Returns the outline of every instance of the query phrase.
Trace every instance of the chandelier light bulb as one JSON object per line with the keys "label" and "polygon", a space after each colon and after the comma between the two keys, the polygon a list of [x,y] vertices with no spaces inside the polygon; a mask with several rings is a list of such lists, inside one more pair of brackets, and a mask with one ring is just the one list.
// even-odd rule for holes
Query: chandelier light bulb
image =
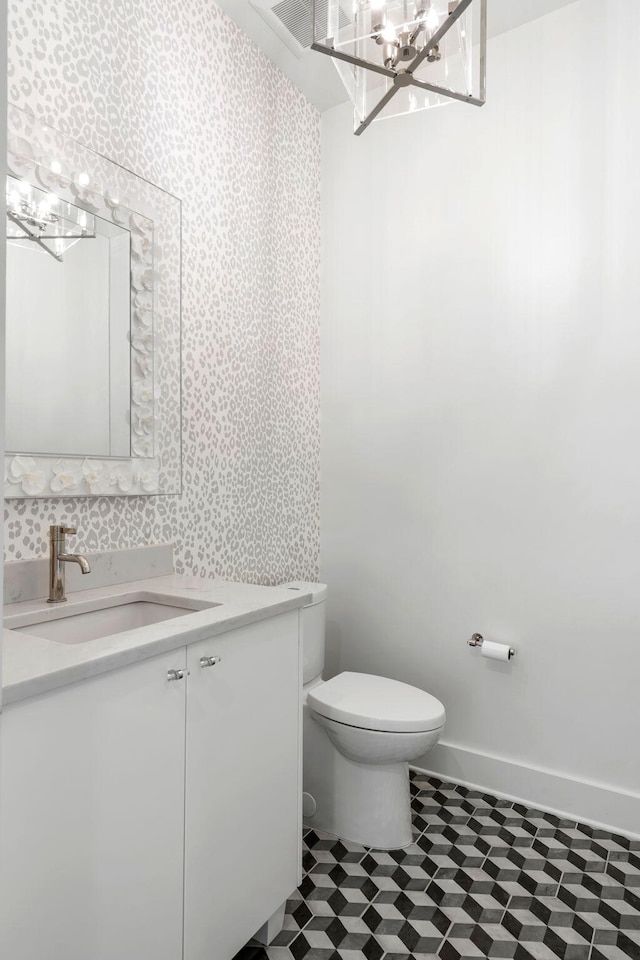
{"label": "chandelier light bulb", "polygon": [[439,28],[439,17],[436,9],[431,5],[424,19],[427,30],[430,36]]}

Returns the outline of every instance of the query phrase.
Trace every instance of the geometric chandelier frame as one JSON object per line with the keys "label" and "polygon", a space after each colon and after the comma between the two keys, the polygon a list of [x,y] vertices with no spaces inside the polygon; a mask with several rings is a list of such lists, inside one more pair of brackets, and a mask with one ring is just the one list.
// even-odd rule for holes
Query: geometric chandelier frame
{"label": "geometric chandelier frame", "polygon": [[[415,40],[424,24],[413,19],[413,35],[404,34],[406,48],[408,54],[397,62],[378,62],[341,48],[337,45],[335,36],[329,36],[321,23],[322,14],[327,11],[327,0],[313,0],[312,8],[313,28],[313,38],[312,49],[350,65],[358,70],[370,71],[387,79],[386,89],[380,98],[360,121],[353,132],[360,136],[400,91],[410,88],[481,107],[486,101],[487,6],[487,0],[476,0],[474,9],[480,8],[478,45],[479,49],[478,95],[467,92],[460,92],[416,75],[417,71],[440,57],[439,52],[441,46],[460,19],[470,8],[475,0],[457,0],[448,4],[448,14],[444,20],[425,41],[421,49],[416,49]],[[338,19],[330,13],[329,20],[334,29],[328,27],[332,33],[339,34]],[[368,39],[372,38],[379,44],[384,45],[384,32],[380,31],[383,37],[370,34]],[[421,15],[427,7],[421,4]]]}

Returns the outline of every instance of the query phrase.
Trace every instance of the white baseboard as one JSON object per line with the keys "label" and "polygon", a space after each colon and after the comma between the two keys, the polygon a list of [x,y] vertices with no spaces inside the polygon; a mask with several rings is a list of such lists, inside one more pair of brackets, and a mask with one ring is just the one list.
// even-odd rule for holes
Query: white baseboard
{"label": "white baseboard", "polygon": [[422,772],[503,798],[520,802],[560,816],[635,838],[640,840],[640,795],[563,775],[549,770],[525,766],[503,758],[479,753],[451,744],[441,742],[412,767]]}

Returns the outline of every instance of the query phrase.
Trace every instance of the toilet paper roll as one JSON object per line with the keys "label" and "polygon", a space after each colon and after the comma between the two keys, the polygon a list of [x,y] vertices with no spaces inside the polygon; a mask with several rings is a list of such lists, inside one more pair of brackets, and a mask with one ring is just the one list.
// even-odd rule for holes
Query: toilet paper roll
{"label": "toilet paper roll", "polygon": [[512,651],[509,645],[492,641],[483,640],[481,647],[481,656],[484,657],[495,660],[504,661],[509,661],[512,655]]}

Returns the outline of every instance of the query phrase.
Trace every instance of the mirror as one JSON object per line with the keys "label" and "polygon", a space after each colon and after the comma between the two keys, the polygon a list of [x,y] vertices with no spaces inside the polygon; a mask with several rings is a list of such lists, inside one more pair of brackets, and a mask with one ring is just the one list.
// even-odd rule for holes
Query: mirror
{"label": "mirror", "polygon": [[130,418],[131,373],[130,368],[130,232],[23,181],[7,177],[7,287],[6,348],[11,361],[6,372],[7,417],[5,447],[10,453],[93,457],[131,457]]}
{"label": "mirror", "polygon": [[7,391],[5,497],[13,498],[44,496],[116,496],[181,492],[180,263],[181,202],[176,198],[11,106],[9,112],[7,200]]}

